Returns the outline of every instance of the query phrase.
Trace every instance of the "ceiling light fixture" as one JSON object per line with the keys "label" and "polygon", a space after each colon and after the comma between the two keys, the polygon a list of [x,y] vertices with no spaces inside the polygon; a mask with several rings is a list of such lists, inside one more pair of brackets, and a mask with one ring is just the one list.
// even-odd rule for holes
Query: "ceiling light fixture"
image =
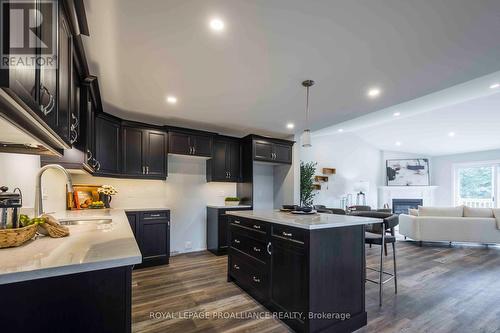
{"label": "ceiling light fixture", "polygon": [[167,102],[170,104],[176,104],[177,102],[177,98],[174,96],[167,96]]}
{"label": "ceiling light fixture", "polygon": [[289,129],[292,129],[296,126],[292,123],[289,123],[285,126]]}
{"label": "ceiling light fixture", "polygon": [[302,82],[302,86],[306,87],[306,107],[305,112],[306,124],[306,128],[303,133],[301,139],[303,148],[304,147],[310,147],[312,146],[311,139],[311,134],[309,126],[309,88],[314,85],[315,82],[312,80],[306,80]]}
{"label": "ceiling light fixture", "polygon": [[455,132],[449,132],[448,135],[450,137],[454,137],[456,135]]}
{"label": "ceiling light fixture", "polygon": [[401,115],[401,113],[400,112],[396,112],[392,114],[394,115],[393,116],[397,117]]}
{"label": "ceiling light fixture", "polygon": [[401,146],[403,144],[399,141],[398,141],[394,144],[397,146]]}
{"label": "ceiling light fixture", "polygon": [[500,87],[500,83],[495,83],[491,85],[490,88],[491,89],[496,89]]}
{"label": "ceiling light fixture", "polygon": [[367,95],[367,96],[371,98],[375,98],[379,96],[381,94],[381,90],[380,89],[375,87],[376,88],[372,88],[368,90]]}
{"label": "ceiling light fixture", "polygon": [[220,32],[220,31],[224,30],[225,25],[223,21],[217,18],[215,18],[210,21],[210,28],[214,31]]}
{"label": "ceiling light fixture", "polygon": [[341,133],[344,131],[341,127],[339,130],[338,128],[338,132]]}

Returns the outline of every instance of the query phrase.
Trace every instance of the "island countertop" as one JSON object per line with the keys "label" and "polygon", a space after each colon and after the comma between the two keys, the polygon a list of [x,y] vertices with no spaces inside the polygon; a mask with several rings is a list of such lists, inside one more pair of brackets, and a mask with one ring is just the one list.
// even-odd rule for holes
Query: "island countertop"
{"label": "island countertop", "polygon": [[306,215],[293,214],[288,212],[282,212],[278,210],[246,210],[244,211],[228,211],[227,214],[244,218],[259,220],[267,222],[280,224],[310,230],[330,228],[352,226],[382,223],[383,219],[354,216],[321,213]]}
{"label": "island countertop", "polygon": [[142,261],[141,253],[134,237],[124,210],[118,209],[104,209],[100,210],[88,210],[66,211],[51,214],[58,219],[63,220],[112,219],[112,223],[99,225],[91,223],[84,225],[69,225],[70,236],[61,238],[51,238],[47,236],[39,236],[38,239],[32,240],[19,247],[0,249],[0,284],[4,284],[49,277],[138,264]]}

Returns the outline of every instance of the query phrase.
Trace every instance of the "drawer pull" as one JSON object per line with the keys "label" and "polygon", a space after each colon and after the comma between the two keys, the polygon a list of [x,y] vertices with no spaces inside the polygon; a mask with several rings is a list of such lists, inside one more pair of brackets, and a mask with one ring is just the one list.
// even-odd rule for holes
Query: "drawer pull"
{"label": "drawer pull", "polygon": [[271,243],[269,242],[267,246],[267,251],[269,255],[271,255],[271,251],[270,246],[271,248]]}
{"label": "drawer pull", "polygon": [[233,266],[236,270],[240,270],[240,267],[238,265],[234,264]]}
{"label": "drawer pull", "polygon": [[256,247],[253,247],[253,250],[256,252],[261,252],[261,249]]}
{"label": "drawer pull", "polygon": [[254,223],[253,228],[257,229],[261,229],[261,226],[257,225],[255,225]]}
{"label": "drawer pull", "polygon": [[236,224],[240,224],[240,221],[238,220],[234,220],[235,225]]}
{"label": "drawer pull", "polygon": [[234,239],[234,241],[236,244],[240,244],[240,240],[236,239]]}
{"label": "drawer pull", "polygon": [[159,217],[162,215],[160,214],[150,214],[150,217]]}
{"label": "drawer pull", "polygon": [[283,236],[290,237],[292,237],[292,233],[290,233],[282,232]]}
{"label": "drawer pull", "polygon": [[257,283],[260,283],[262,281],[260,279],[255,277],[254,275],[253,277],[253,281]]}

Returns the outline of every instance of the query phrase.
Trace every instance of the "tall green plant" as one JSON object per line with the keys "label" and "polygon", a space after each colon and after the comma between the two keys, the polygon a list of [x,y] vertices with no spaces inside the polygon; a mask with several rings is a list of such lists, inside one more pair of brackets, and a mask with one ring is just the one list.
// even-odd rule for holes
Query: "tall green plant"
{"label": "tall green plant", "polygon": [[306,162],[301,161],[300,168],[300,202],[301,206],[312,206],[314,197],[316,194],[313,189],[313,181],[316,169],[317,163],[313,162],[309,162],[305,163]]}

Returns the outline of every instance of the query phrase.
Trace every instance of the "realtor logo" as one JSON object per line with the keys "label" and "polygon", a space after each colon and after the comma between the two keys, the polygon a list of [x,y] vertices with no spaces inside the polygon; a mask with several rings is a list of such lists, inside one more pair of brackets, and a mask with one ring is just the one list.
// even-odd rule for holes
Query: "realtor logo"
{"label": "realtor logo", "polygon": [[26,68],[53,68],[57,67],[57,0],[42,0],[36,2],[32,0],[0,0],[1,34],[1,68],[7,68],[14,66],[22,66]]}

